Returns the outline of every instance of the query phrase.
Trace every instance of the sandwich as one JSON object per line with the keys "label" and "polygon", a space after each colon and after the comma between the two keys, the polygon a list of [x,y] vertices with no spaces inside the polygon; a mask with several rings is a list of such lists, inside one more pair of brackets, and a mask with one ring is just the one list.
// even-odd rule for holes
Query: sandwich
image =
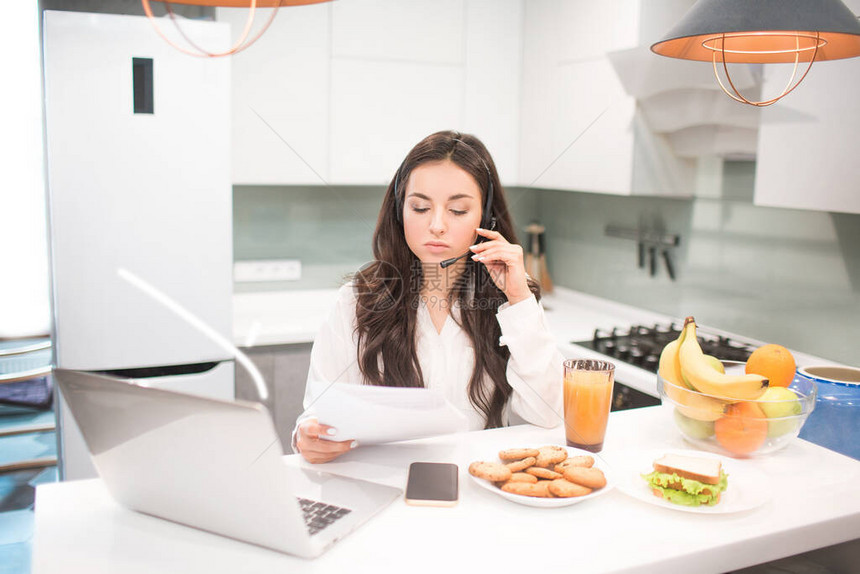
{"label": "sandwich", "polygon": [[727,489],[727,474],[723,471],[721,461],[717,459],[696,457],[673,454],[667,454],[653,462],[653,472],[641,476],[648,482],[654,495],[676,504],[688,506],[715,505],[720,501],[721,493]]}

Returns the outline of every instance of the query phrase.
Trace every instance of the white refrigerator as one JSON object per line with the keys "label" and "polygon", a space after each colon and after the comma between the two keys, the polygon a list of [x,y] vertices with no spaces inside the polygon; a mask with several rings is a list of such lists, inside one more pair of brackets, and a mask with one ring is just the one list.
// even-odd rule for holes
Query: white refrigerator
{"label": "white refrigerator", "polygon": [[[168,47],[144,17],[47,11],[43,14],[46,134],[54,325],[55,365],[62,368],[118,374],[148,385],[228,399],[234,396],[234,356],[230,348],[232,331],[232,196],[230,176],[230,58],[194,58]],[[77,425],[59,398],[61,472],[66,480],[96,476]],[[221,51],[231,42],[228,24],[182,20],[183,30],[202,46]]]}

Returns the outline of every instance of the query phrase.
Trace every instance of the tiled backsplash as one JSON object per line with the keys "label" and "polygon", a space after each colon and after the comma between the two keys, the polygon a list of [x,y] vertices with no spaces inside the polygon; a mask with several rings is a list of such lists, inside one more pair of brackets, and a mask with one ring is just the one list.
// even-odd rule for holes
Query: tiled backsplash
{"label": "tiled backsplash", "polygon": [[353,272],[372,257],[371,240],[384,190],[377,187],[351,186],[289,186],[234,186],[234,256],[235,260],[276,259],[299,259],[302,264],[302,278],[297,281],[261,283],[236,283],[235,291],[313,289],[337,287],[345,274]]}
{"label": "tiled backsplash", "polygon": [[[725,173],[723,198],[684,200],[643,197],[624,197],[572,192],[507,188],[508,197],[518,230],[535,218],[547,227],[546,241],[549,271],[556,284],[674,316],[693,315],[703,324],[766,341],[780,343],[806,352],[853,365],[860,364],[860,215],[852,215],[758,207],[751,205],[748,195],[751,173],[736,168]],[[237,186],[234,190],[234,251],[236,260],[294,258],[302,260],[302,280],[290,282],[237,284],[235,290],[310,289],[333,287],[371,258],[371,239],[384,189],[373,187],[285,187]],[[642,226],[681,235],[681,245],[672,251],[678,280],[670,280],[661,260],[655,277],[637,266],[636,242],[605,236],[605,228],[609,224],[634,228]]]}
{"label": "tiled backsplash", "polygon": [[[381,187],[358,186],[234,186],[234,260],[299,259],[302,264],[302,279],[295,281],[256,283],[237,283],[234,291],[285,290],[334,288],[341,285],[345,276],[356,271],[372,258],[372,237],[385,189]],[[530,190],[511,189],[507,196],[515,221],[529,221],[537,212],[537,194]]]}
{"label": "tiled backsplash", "polygon": [[[778,343],[815,355],[853,365],[860,365],[860,215],[755,207],[748,201],[724,199],[682,200],[618,197],[595,194],[539,191],[539,217],[547,228],[547,255],[550,272],[557,284],[680,318],[692,314],[700,323],[768,342]],[[604,236],[607,223],[636,228],[640,222],[681,235],[681,245],[673,251],[678,280],[670,280],[661,260],[656,277],[638,267],[636,242]]]}

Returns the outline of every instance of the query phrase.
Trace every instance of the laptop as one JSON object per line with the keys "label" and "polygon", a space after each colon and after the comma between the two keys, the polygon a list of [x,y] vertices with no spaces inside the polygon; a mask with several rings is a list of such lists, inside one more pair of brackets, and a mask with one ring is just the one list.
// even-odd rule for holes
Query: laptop
{"label": "laptop", "polygon": [[397,488],[319,471],[289,467],[282,457],[282,449],[268,411],[260,404],[239,401],[231,402],[141,386],[123,379],[80,371],[55,369],[55,379],[82,433],[97,470],[113,498],[129,509],[246,542],[306,558],[318,556],[403,493]]}

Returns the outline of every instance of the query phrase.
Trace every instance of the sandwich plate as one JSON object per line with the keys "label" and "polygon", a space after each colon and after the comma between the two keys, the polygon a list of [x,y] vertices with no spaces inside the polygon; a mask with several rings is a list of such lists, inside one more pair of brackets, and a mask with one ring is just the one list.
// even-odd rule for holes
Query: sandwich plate
{"label": "sandwich plate", "polygon": [[[614,474],[605,463],[601,460],[600,455],[583,450],[569,447],[565,447],[569,457],[584,455],[594,456],[595,462],[594,467],[601,469],[606,477],[607,483],[603,488],[596,490],[585,496],[565,498],[543,498],[526,496],[505,492],[491,482],[469,475],[473,482],[482,488],[513,502],[528,506],[544,508],[552,508],[568,506],[598,497],[612,490],[615,486]],[[490,461],[499,461],[496,451],[482,459]],[[539,445],[525,445],[532,447],[544,446],[546,442]]]}
{"label": "sandwich plate", "polygon": [[[729,458],[701,451],[666,449],[647,452],[633,452],[612,458],[612,462],[620,461],[614,468],[619,477],[618,487],[621,492],[650,504],[678,511],[705,514],[723,514],[740,512],[753,509],[767,502],[772,497],[765,475],[743,463]],[[665,454],[673,454],[721,460],[724,472],[728,475],[726,490],[722,493],[720,501],[712,507],[706,505],[694,507],[675,504],[654,495],[648,484],[640,475],[647,474],[653,470],[653,461]]]}

